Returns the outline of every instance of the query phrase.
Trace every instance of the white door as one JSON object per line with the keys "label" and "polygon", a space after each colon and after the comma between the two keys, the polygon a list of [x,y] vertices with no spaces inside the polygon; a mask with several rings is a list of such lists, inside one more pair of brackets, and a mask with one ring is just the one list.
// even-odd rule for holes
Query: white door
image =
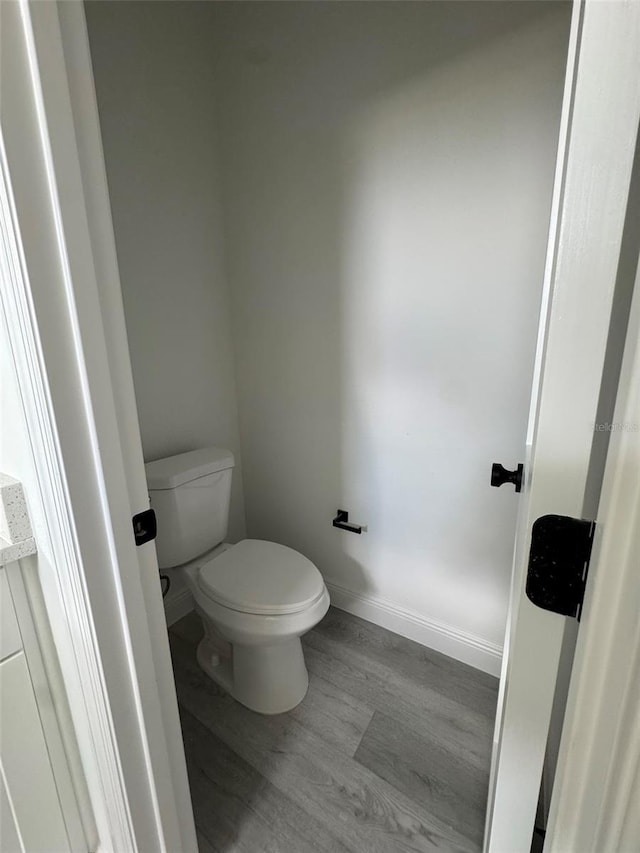
{"label": "white door", "polygon": [[[96,616],[96,637],[85,636],[102,654],[106,674],[114,679],[122,671],[111,658],[124,637],[131,683],[104,687],[116,735],[126,723],[126,704],[130,696],[145,761],[136,763],[116,736],[124,801],[129,800],[134,836],[139,824],[158,836],[157,849],[194,849],[195,845],[153,547],[133,548],[130,515],[147,507],[144,475],[88,49],[81,3],[31,4],[21,0],[21,27],[28,34],[29,74],[35,83],[37,123],[45,151],[44,164],[57,218],[49,233],[64,255],[63,283],[33,275],[31,315],[43,331],[38,340],[45,366],[51,367],[48,389],[60,429],[59,462],[66,470],[71,510],[82,522],[77,531],[80,557],[85,543],[96,565],[104,555],[105,573],[87,573],[86,605]],[[511,611],[496,733],[486,847],[492,853],[516,853],[529,850],[565,619],[531,606],[522,593],[531,521],[547,512],[581,517],[594,454],[594,433],[639,111],[640,3],[619,3],[577,2],[574,13],[527,454],[525,460],[525,484],[516,550]],[[98,588],[113,576],[118,595],[117,608]],[[149,801],[134,808],[136,772]],[[10,153],[18,166],[26,156],[16,140]],[[65,311],[51,306],[57,293]],[[26,257],[42,249],[25,245]],[[118,621],[111,629],[107,616],[111,611]],[[98,520],[105,535],[93,535]],[[77,460],[88,447],[84,467]],[[70,598],[68,604],[71,614],[78,605]]]}
{"label": "white door", "polygon": [[626,313],[612,310],[640,112],[640,4],[587,2],[574,3],[536,362],[525,458],[525,480],[516,538],[512,586],[495,733],[485,844],[486,853],[529,853],[563,642],[571,649],[575,626],[569,618],[535,607],[524,594],[532,523],[548,513],[595,520],[607,447],[595,425],[600,421],[613,419],[600,388],[617,382],[616,346],[608,345],[609,332],[624,341]]}

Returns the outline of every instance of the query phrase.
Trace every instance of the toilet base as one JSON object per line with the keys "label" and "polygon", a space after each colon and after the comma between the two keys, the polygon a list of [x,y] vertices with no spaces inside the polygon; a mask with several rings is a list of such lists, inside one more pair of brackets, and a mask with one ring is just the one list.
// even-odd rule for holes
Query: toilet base
{"label": "toilet base", "polygon": [[309,680],[300,639],[296,637],[271,645],[250,645],[232,644],[230,657],[221,656],[219,645],[205,628],[205,635],[199,644],[197,652],[198,663],[205,673],[243,705],[256,712],[267,715],[279,714],[293,709],[303,700],[307,692]]}

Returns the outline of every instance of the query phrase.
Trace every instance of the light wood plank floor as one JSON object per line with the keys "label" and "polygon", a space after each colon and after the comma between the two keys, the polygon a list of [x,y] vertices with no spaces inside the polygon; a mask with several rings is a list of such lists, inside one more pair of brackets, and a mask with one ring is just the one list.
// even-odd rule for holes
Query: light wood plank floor
{"label": "light wood plank floor", "polygon": [[303,703],[289,713],[268,718],[249,711],[217,687],[196,665],[195,650],[202,633],[198,617],[192,613],[170,628],[170,638],[194,811],[201,853],[394,853],[402,851],[479,851],[481,847],[498,681],[494,678],[332,607],[323,621],[303,639],[311,686]]}

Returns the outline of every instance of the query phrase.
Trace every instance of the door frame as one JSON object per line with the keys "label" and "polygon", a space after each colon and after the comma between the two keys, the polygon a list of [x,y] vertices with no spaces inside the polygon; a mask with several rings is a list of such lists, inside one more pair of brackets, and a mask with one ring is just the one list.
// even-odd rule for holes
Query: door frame
{"label": "door frame", "polygon": [[82,3],[34,3],[18,0],[0,4],[2,53],[0,246],[3,260],[2,303],[44,510],[50,526],[58,596],[48,600],[48,615],[58,653],[102,851],[156,851],[198,853],[154,543],[135,547],[131,516],[149,507],[139,434],[91,68]]}
{"label": "door frame", "polygon": [[640,474],[640,255],[638,263],[622,367],[609,446],[585,600],[571,678],[544,852],[549,853],[616,851],[633,852],[640,837],[640,631]]}
{"label": "door frame", "polygon": [[[0,225],[10,273],[2,294],[33,452],[40,478],[44,503],[56,533],[58,580],[63,608],[54,621],[57,642],[73,646],[75,655],[61,662],[67,688],[82,699],[72,709],[101,841],[100,850],[197,850],[153,544],[134,548],[130,517],[148,506],[106,179],[84,15],[81,2],[37,3],[15,2],[27,47],[29,94],[22,106],[24,151],[8,146],[1,159],[8,192],[0,209]],[[553,798],[549,846],[569,815],[566,797]],[[603,628],[602,616],[590,577],[584,625]],[[630,518],[614,512],[608,522],[609,538],[628,538]],[[562,790],[570,789],[578,771],[566,757],[561,757]],[[582,722],[570,713],[561,742],[565,752]],[[628,373],[640,388],[640,364],[636,358]],[[588,819],[588,807],[581,816],[571,813],[571,821]]]}

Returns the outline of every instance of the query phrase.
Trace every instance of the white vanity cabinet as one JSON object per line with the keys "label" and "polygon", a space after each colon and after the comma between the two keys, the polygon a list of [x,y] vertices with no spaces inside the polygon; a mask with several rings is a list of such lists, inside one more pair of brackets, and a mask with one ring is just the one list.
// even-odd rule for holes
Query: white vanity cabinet
{"label": "white vanity cabinet", "polygon": [[0,849],[5,853],[61,853],[70,849],[63,816],[33,687],[24,651],[5,570],[0,567],[0,606],[1,610],[0,645],[0,758],[2,766],[2,781],[0,823]]}
{"label": "white vanity cabinet", "polygon": [[[74,853],[62,806],[60,785],[52,765],[52,744],[48,743],[42,718],[43,710],[52,708],[53,701],[46,682],[38,678],[36,691],[25,649],[24,637],[34,633],[30,609],[14,599],[9,577],[15,578],[14,589],[20,590],[20,567],[16,561],[34,555],[36,548],[29,527],[23,531],[24,519],[11,518],[7,512],[8,503],[0,499],[0,615],[0,762],[2,769],[0,776],[0,849],[3,853]],[[0,498],[7,485],[9,479],[0,474]],[[32,657],[32,666],[42,663]]]}

